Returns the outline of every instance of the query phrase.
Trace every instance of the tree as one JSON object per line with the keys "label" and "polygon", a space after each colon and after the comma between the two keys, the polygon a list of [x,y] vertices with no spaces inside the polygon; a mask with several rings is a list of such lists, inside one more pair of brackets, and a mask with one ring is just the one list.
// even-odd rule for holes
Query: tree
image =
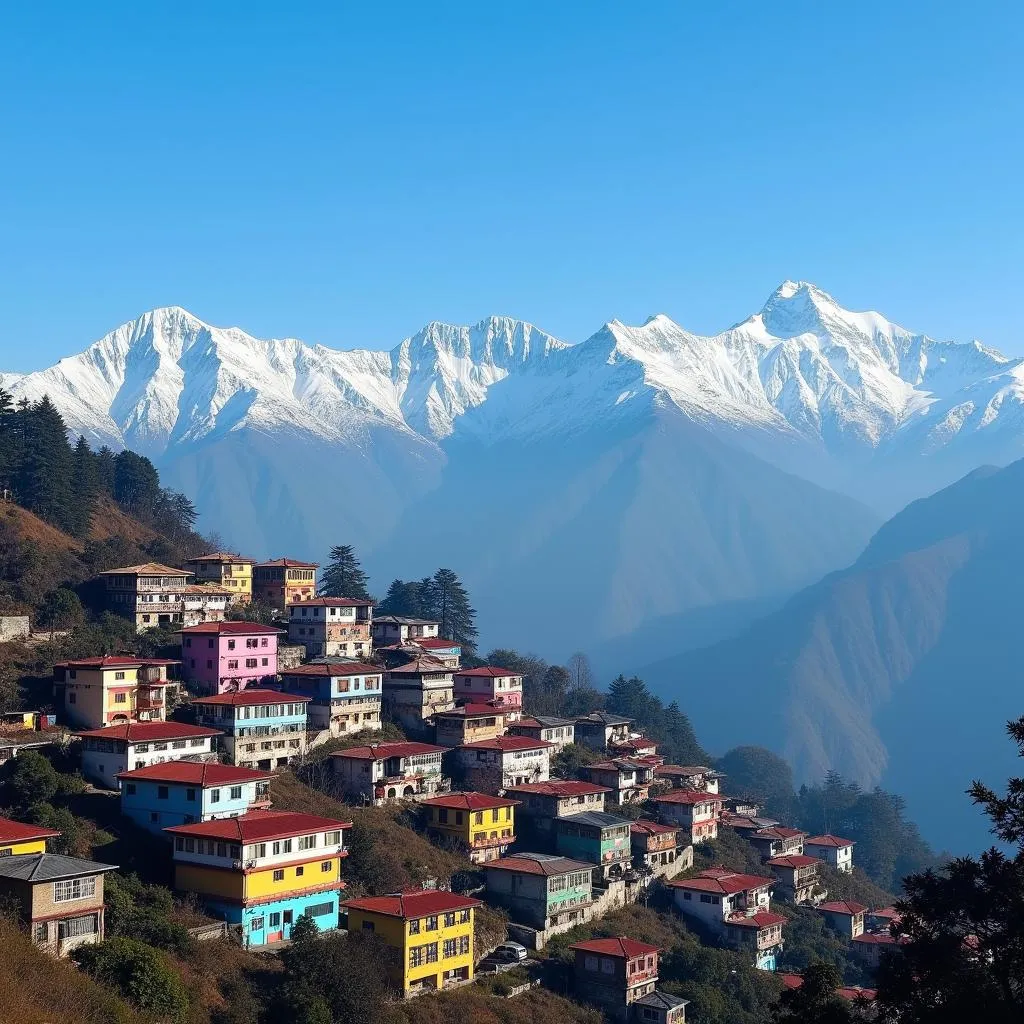
{"label": "tree", "polygon": [[836,966],[830,963],[817,962],[809,965],[802,974],[803,981],[800,987],[783,992],[772,1019],[779,1024],[843,1024],[852,1020],[849,1005],[835,993],[843,981],[841,973]]}
{"label": "tree", "polygon": [[71,486],[73,498],[72,532],[79,537],[87,535],[91,525],[93,509],[99,487],[96,459],[84,437],[80,435],[72,453]]}
{"label": "tree", "polygon": [[635,676],[627,679],[621,673],[610,685],[606,702],[606,706],[609,711],[635,720],[641,729],[646,730],[659,719],[662,709],[660,702],[651,694],[643,680]]}
{"label": "tree", "polygon": [[588,656],[582,652],[576,652],[569,659],[566,666],[570,676],[570,688],[577,689],[593,689],[595,685],[595,677]]}
{"label": "tree", "polygon": [[78,595],[68,588],[62,587],[48,593],[44,599],[37,617],[38,624],[44,629],[55,630],[67,630],[81,623],[84,618],[84,611]]}
{"label": "tree", "polygon": [[330,552],[330,561],[322,573],[320,591],[321,595],[333,597],[344,597],[367,601],[371,600],[368,588],[368,577],[362,569],[352,546],[348,545],[333,546]]}
{"label": "tree", "polygon": [[118,453],[114,458],[113,498],[124,510],[131,514],[148,521],[155,510],[160,493],[159,477],[150,460],[126,449]]}
{"label": "tree", "polygon": [[380,602],[375,611],[376,615],[394,615],[421,618],[425,615],[421,593],[421,584],[417,581],[405,581],[396,578],[390,585],[384,599]]}
{"label": "tree", "polygon": [[117,991],[129,1002],[141,1010],[162,1019],[176,1022],[183,1021],[188,1009],[188,999],[183,982],[171,965],[166,955],[139,940],[117,937],[100,944],[81,946],[73,950],[71,955],[80,968],[102,984]]}
{"label": "tree", "polygon": [[49,802],[57,792],[60,782],[58,774],[48,759],[36,751],[27,750],[9,762],[10,770],[5,783],[5,789],[10,803],[19,813],[24,814],[35,804]]}
{"label": "tree", "polygon": [[784,821],[791,821],[795,814],[796,803],[792,770],[787,762],[772,751],[756,746],[741,746],[728,751],[718,762],[716,767],[727,775],[729,792],[737,796],[753,799],[760,803],[768,813]]}
{"label": "tree", "polygon": [[429,613],[427,617],[435,619],[439,622],[441,635],[460,644],[466,654],[472,655],[478,634],[475,624],[475,611],[470,604],[468,594],[458,577],[451,569],[442,568],[437,570],[432,579],[421,582],[421,587],[426,590],[424,601]]}
{"label": "tree", "polygon": [[[904,879],[905,897],[896,904],[902,918],[893,930],[900,939],[899,953],[884,960],[879,973],[879,1019],[888,1024],[943,1024],[972,1019],[992,1024],[1007,1024],[1024,1019],[1024,778],[1010,778],[1004,796],[976,780],[968,792],[992,822],[992,833],[1011,849],[992,848],[978,856],[957,858],[938,871],[931,869]],[[1024,757],[1024,717],[1008,724],[1009,733]]]}

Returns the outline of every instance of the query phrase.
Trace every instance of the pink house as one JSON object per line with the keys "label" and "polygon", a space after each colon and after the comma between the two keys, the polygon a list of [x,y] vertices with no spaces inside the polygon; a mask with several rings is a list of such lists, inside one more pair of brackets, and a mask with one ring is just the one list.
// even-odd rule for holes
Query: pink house
{"label": "pink house", "polygon": [[194,683],[203,694],[208,695],[242,690],[250,686],[262,686],[276,680],[278,639],[281,630],[254,622],[236,621],[204,622],[180,630],[182,649],[182,672],[184,680]]}
{"label": "pink house", "polygon": [[503,667],[483,666],[455,671],[453,684],[454,698],[457,702],[480,703],[496,702],[502,707],[508,709],[510,720],[518,719],[521,715],[523,700],[523,677]]}

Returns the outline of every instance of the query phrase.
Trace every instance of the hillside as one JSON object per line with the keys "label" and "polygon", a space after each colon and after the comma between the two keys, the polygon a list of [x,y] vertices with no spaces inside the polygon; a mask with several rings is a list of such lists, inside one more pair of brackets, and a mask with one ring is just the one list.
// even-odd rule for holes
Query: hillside
{"label": "hillside", "polygon": [[711,746],[754,741],[781,751],[793,764],[800,779],[818,779],[829,767],[868,787],[880,782],[907,797],[909,813],[929,839],[957,851],[982,846],[988,838],[964,793],[972,778],[1002,778],[1014,764],[1002,741],[1002,725],[1021,711],[1015,685],[1020,652],[1018,591],[1024,560],[1019,543],[1019,510],[1024,499],[1024,460],[1001,470],[982,469],[931,497],[914,503],[883,526],[851,569],[828,576],[732,640],[659,662],[646,669],[647,680],[662,692],[677,696]]}

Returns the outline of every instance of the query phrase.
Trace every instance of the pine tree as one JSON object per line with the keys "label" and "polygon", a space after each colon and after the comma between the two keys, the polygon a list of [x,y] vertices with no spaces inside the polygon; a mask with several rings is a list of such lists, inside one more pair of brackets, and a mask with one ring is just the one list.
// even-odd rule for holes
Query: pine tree
{"label": "pine tree", "polygon": [[417,581],[404,581],[396,578],[390,585],[384,599],[380,602],[375,611],[376,615],[392,615],[414,617],[423,617],[423,604],[421,594],[421,584]]}
{"label": "pine tree", "polygon": [[63,529],[71,532],[76,518],[71,487],[72,452],[67,440],[64,420],[46,395],[34,406],[20,405],[17,416],[23,421],[24,455],[16,480],[16,489],[20,503],[43,518]]}
{"label": "pine tree", "polygon": [[72,461],[71,487],[73,496],[72,501],[72,532],[77,536],[84,536],[89,533],[98,487],[98,479],[95,458],[84,437],[80,435],[73,452]]}
{"label": "pine tree", "polygon": [[460,644],[466,654],[471,656],[475,648],[478,632],[475,626],[475,611],[470,604],[468,594],[458,577],[451,569],[440,568],[429,580],[423,580],[420,586],[427,590],[425,604],[429,610],[429,617],[439,622],[441,635]]}
{"label": "pine tree", "polygon": [[353,547],[349,545],[339,545],[331,548],[330,561],[322,573],[320,591],[323,596],[350,598],[367,601],[371,600],[368,588],[368,576],[362,569]]}

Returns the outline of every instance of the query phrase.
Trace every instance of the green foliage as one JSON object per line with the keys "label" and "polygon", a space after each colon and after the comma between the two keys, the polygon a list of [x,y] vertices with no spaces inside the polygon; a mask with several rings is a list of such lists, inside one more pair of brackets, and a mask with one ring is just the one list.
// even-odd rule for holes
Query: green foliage
{"label": "green foliage", "polygon": [[786,761],[772,751],[756,746],[740,746],[731,750],[716,762],[716,768],[726,774],[728,791],[731,795],[751,799],[762,805],[764,813],[777,818],[786,823],[792,822],[796,814],[796,804],[792,769]]}
{"label": "green foliage", "polygon": [[370,601],[371,599],[368,589],[368,577],[362,569],[353,547],[349,545],[333,546],[330,552],[330,561],[321,573],[320,593],[324,596],[343,597]]}
{"label": "green foliage", "polygon": [[551,760],[551,774],[558,778],[575,778],[578,774],[580,768],[597,762],[604,759],[604,754],[584,745],[574,743],[565,745]]}
{"label": "green foliage", "polygon": [[842,985],[843,981],[840,971],[831,963],[820,962],[808,965],[803,973],[803,983],[801,987],[783,992],[773,1020],[779,1024],[844,1024],[852,1019],[850,1004],[836,995],[836,989]]}
{"label": "green foliage", "polygon": [[21,815],[27,814],[33,805],[49,802],[57,794],[60,782],[58,774],[49,760],[37,751],[29,750],[8,761],[1,770],[3,799],[5,804]]}
{"label": "green foliage", "polygon": [[107,934],[143,941],[149,945],[171,952],[180,957],[188,957],[196,944],[184,926],[173,920],[174,904],[171,892],[165,887],[144,882],[136,874],[124,875],[114,872],[105,877],[105,900],[107,908]]}
{"label": "green foliage", "polygon": [[61,587],[48,593],[44,598],[37,617],[37,625],[43,629],[56,630],[66,630],[81,624],[84,618],[84,610],[78,595],[72,590],[66,587]]}
{"label": "green foliage", "polygon": [[183,1021],[189,1007],[185,988],[167,955],[139,940],[118,937],[97,945],[82,946],[72,951],[72,957],[82,970],[101,983],[117,992],[133,1005],[164,1020],[175,1022]]}
{"label": "green foliage", "polygon": [[451,569],[441,568],[432,576],[419,581],[393,581],[385,597],[376,610],[377,615],[399,615],[427,619],[439,622],[441,635],[462,645],[465,654],[471,657],[475,649],[477,634],[475,623],[476,612],[471,606],[467,592],[456,574]]}

